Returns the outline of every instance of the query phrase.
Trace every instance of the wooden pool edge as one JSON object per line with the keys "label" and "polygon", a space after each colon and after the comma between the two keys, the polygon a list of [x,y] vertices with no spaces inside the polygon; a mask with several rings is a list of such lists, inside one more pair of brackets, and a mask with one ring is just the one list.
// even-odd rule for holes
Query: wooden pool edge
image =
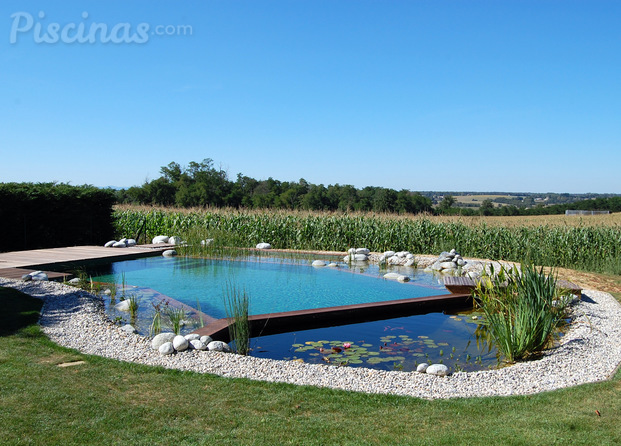
{"label": "wooden pool edge", "polygon": [[[293,331],[359,323],[401,317],[431,313],[472,308],[473,303],[471,294],[449,294],[444,295],[350,305],[256,315],[249,316],[250,336],[253,337],[283,333]],[[216,340],[230,342],[229,329],[229,319],[222,318],[192,332],[202,336],[207,335]]]}

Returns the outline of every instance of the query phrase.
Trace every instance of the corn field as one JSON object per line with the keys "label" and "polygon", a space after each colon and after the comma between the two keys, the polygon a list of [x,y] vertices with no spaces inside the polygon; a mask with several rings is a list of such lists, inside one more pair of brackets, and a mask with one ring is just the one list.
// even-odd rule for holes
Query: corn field
{"label": "corn field", "polygon": [[157,235],[183,235],[199,229],[205,234],[225,234],[240,247],[251,247],[260,242],[269,242],[276,249],[299,249],[344,251],[350,247],[366,247],[373,251],[404,250],[421,254],[436,254],[454,248],[463,255],[469,257],[525,262],[540,265],[621,274],[621,225],[515,225],[511,226],[489,225],[483,219],[477,222],[437,221],[433,217],[409,218],[388,215],[312,213],[274,211],[196,210],[191,212],[175,210],[119,208],[114,213],[117,237],[136,237],[139,233],[146,241]]}

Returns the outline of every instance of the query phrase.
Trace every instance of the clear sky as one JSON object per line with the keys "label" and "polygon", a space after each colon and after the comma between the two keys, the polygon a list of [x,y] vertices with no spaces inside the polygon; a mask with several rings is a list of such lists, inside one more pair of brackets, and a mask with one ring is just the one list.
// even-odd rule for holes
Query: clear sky
{"label": "clear sky", "polygon": [[600,193],[621,193],[621,1],[557,1],[279,0],[55,1],[3,0],[0,4],[0,182],[47,181],[126,187],[159,177],[159,169],[174,160],[182,165],[209,157],[235,180],[237,172],[257,179],[304,180],[318,184],[346,184],[416,190]]}

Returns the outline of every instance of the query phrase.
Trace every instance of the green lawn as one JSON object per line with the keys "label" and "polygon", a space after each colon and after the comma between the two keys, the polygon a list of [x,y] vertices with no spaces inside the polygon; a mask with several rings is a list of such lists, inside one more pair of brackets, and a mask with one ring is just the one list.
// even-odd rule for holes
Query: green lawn
{"label": "green lawn", "polygon": [[[46,338],[28,316],[0,336],[0,436],[2,444],[167,444],[182,445],[205,444],[374,444],[423,444],[427,445],[468,444],[577,444],[600,445],[621,444],[621,371],[611,381],[530,396],[429,401],[405,397],[361,394],[334,390],[231,379],[124,363],[78,353],[55,345]],[[37,301],[16,291],[0,288],[0,303],[3,309],[2,322],[16,319],[18,314],[36,309]],[[63,367],[57,364],[84,360],[85,364]]]}

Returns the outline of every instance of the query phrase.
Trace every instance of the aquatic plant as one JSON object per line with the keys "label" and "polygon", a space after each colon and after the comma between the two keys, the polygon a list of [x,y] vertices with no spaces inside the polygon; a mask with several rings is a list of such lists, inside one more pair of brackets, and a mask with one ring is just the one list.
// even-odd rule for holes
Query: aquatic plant
{"label": "aquatic plant", "polygon": [[545,275],[542,268],[538,269],[531,265],[522,265],[521,269],[515,268],[508,271],[502,267],[496,276],[493,266],[473,291],[476,303],[484,310],[488,332],[499,350],[509,362],[525,358],[534,353],[541,351],[550,340],[555,330],[564,319],[568,299],[558,295],[554,275]]}
{"label": "aquatic plant", "polygon": [[150,336],[154,336],[161,333],[161,307],[162,303],[160,300],[157,304],[151,303],[154,308],[154,315],[151,323],[149,328],[149,332]]}
{"label": "aquatic plant", "polygon": [[224,293],[224,304],[227,317],[229,324],[229,330],[230,338],[235,344],[236,352],[243,355],[247,355],[250,350],[250,329],[248,317],[249,317],[249,304],[250,298],[246,291],[238,289],[234,284],[228,283]]}
{"label": "aquatic plant", "polygon": [[130,315],[131,319],[134,320],[136,319],[139,307],[139,300],[140,300],[137,296],[132,294],[128,298],[128,308]]}
{"label": "aquatic plant", "polygon": [[169,306],[167,304],[166,310],[166,314],[170,321],[172,331],[176,334],[180,334],[181,329],[184,320],[186,316],[185,309],[181,308]]}

